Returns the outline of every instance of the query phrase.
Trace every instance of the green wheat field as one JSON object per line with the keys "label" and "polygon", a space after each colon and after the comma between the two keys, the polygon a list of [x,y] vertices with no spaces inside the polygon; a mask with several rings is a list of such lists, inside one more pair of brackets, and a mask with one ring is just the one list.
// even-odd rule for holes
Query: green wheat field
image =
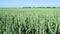
{"label": "green wheat field", "polygon": [[0,8],[0,34],[60,34],[60,8]]}

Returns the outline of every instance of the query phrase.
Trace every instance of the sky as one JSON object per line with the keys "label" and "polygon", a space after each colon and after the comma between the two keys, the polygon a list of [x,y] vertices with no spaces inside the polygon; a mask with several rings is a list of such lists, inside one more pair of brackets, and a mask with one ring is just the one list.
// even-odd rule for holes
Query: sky
{"label": "sky", "polygon": [[60,7],[60,0],[0,0],[0,8],[4,8],[15,7]]}

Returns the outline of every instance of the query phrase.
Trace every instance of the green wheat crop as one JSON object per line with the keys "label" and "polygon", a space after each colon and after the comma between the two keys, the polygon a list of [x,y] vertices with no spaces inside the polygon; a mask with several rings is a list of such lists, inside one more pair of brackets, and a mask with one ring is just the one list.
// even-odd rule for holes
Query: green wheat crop
{"label": "green wheat crop", "polygon": [[60,12],[60,9],[58,8],[53,8],[55,9],[51,8],[50,9],[46,8],[45,9],[43,8],[36,8],[38,9],[34,8],[30,8],[26,9],[27,8],[23,9],[22,8],[20,9],[15,9],[17,8],[13,9],[12,8],[10,9],[4,9],[0,8],[0,34],[60,34],[60,14],[59,16]]}

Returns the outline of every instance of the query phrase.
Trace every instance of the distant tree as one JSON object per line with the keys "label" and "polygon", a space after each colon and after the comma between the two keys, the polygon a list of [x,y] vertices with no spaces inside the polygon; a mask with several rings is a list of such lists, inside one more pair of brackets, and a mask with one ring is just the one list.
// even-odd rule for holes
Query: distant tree
{"label": "distant tree", "polygon": [[33,7],[29,7],[27,8],[31,8]]}
{"label": "distant tree", "polygon": [[46,7],[41,7],[44,8]]}
{"label": "distant tree", "polygon": [[53,7],[51,8],[55,8],[57,7]]}
{"label": "distant tree", "polygon": [[25,8],[33,8],[31,7],[22,7]]}
{"label": "distant tree", "polygon": [[60,8],[59,6],[58,8]]}
{"label": "distant tree", "polygon": [[46,8],[50,8],[52,7],[48,7]]}
{"label": "distant tree", "polygon": [[43,7],[38,7],[41,8]]}

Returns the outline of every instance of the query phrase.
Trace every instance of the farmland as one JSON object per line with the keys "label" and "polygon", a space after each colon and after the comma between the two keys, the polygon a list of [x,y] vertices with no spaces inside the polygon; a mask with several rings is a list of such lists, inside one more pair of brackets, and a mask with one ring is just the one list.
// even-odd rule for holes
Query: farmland
{"label": "farmland", "polygon": [[0,8],[0,34],[60,34],[60,8]]}

